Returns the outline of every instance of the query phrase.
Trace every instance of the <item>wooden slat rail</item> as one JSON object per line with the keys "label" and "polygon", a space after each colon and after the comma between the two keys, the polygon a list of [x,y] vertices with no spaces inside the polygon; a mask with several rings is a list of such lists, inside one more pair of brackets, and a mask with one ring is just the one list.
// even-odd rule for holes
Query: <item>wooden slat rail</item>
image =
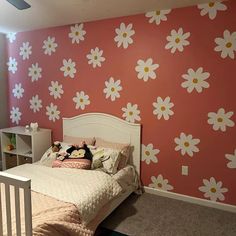
{"label": "wooden slat rail", "polygon": [[[4,185],[0,184],[0,236],[3,235],[3,222],[2,220],[4,216],[2,214],[2,206],[6,204],[6,218],[7,236],[12,236],[12,226],[11,201],[10,194],[11,194],[10,190],[10,186],[14,186],[15,200],[15,206],[16,228],[16,234],[17,236],[21,236],[22,223],[26,224],[25,225],[25,235],[28,236],[32,236],[32,219],[31,196],[31,180],[23,177],[17,176],[3,172],[0,172],[0,183],[3,183]],[[24,193],[24,207],[25,222],[21,222],[20,201],[22,201],[20,198],[20,189],[23,189]],[[5,202],[2,202],[2,197],[1,192],[3,192],[3,188],[5,184]]]}

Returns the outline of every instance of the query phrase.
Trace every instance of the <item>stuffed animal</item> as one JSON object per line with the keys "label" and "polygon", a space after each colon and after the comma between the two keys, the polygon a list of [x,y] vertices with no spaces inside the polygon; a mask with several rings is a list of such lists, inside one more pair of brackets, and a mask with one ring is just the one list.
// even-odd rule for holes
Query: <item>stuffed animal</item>
{"label": "stuffed animal", "polygon": [[53,143],[52,146],[52,152],[59,152],[62,147],[60,143],[60,142],[57,141]]}

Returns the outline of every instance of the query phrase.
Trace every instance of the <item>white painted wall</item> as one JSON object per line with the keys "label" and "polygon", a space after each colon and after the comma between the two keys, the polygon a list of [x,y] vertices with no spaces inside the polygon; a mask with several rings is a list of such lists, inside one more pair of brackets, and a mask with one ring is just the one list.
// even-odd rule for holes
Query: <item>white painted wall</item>
{"label": "white painted wall", "polygon": [[0,33],[0,128],[4,128],[6,127],[8,122],[7,121],[7,75],[6,56],[6,40],[5,35]]}
{"label": "white painted wall", "polygon": [[[7,76],[6,57],[7,59],[6,52],[6,39],[4,34],[0,33],[0,129],[3,128],[7,127],[8,125],[7,116],[8,118],[7,111]],[[2,166],[1,163],[1,148],[0,150],[0,171]],[[1,143],[1,139],[0,141]]]}

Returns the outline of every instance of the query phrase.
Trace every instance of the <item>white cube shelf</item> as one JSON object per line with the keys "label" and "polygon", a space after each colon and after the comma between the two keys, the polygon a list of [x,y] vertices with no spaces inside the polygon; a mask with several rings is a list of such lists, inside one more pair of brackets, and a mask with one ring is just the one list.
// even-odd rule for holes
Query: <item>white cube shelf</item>
{"label": "white cube shelf", "polygon": [[[18,127],[6,128],[0,130],[1,134],[1,140],[2,162],[2,166],[3,170],[19,165],[26,163],[32,163],[40,160],[43,154],[51,145],[51,129],[43,129],[41,128],[37,131],[26,132],[25,127],[17,126]],[[15,135],[16,144],[14,150],[7,150],[7,146],[11,144],[11,139],[12,135]]]}

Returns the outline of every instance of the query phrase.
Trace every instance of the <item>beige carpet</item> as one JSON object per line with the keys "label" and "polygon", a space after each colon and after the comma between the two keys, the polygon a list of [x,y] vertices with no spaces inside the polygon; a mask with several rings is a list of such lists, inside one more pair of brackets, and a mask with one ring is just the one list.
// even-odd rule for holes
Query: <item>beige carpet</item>
{"label": "beige carpet", "polygon": [[167,198],[145,193],[141,197],[133,194],[114,211],[102,224],[103,227],[117,231],[129,235],[146,236],[222,236],[236,236],[236,213],[231,213],[211,208],[201,206]]}

